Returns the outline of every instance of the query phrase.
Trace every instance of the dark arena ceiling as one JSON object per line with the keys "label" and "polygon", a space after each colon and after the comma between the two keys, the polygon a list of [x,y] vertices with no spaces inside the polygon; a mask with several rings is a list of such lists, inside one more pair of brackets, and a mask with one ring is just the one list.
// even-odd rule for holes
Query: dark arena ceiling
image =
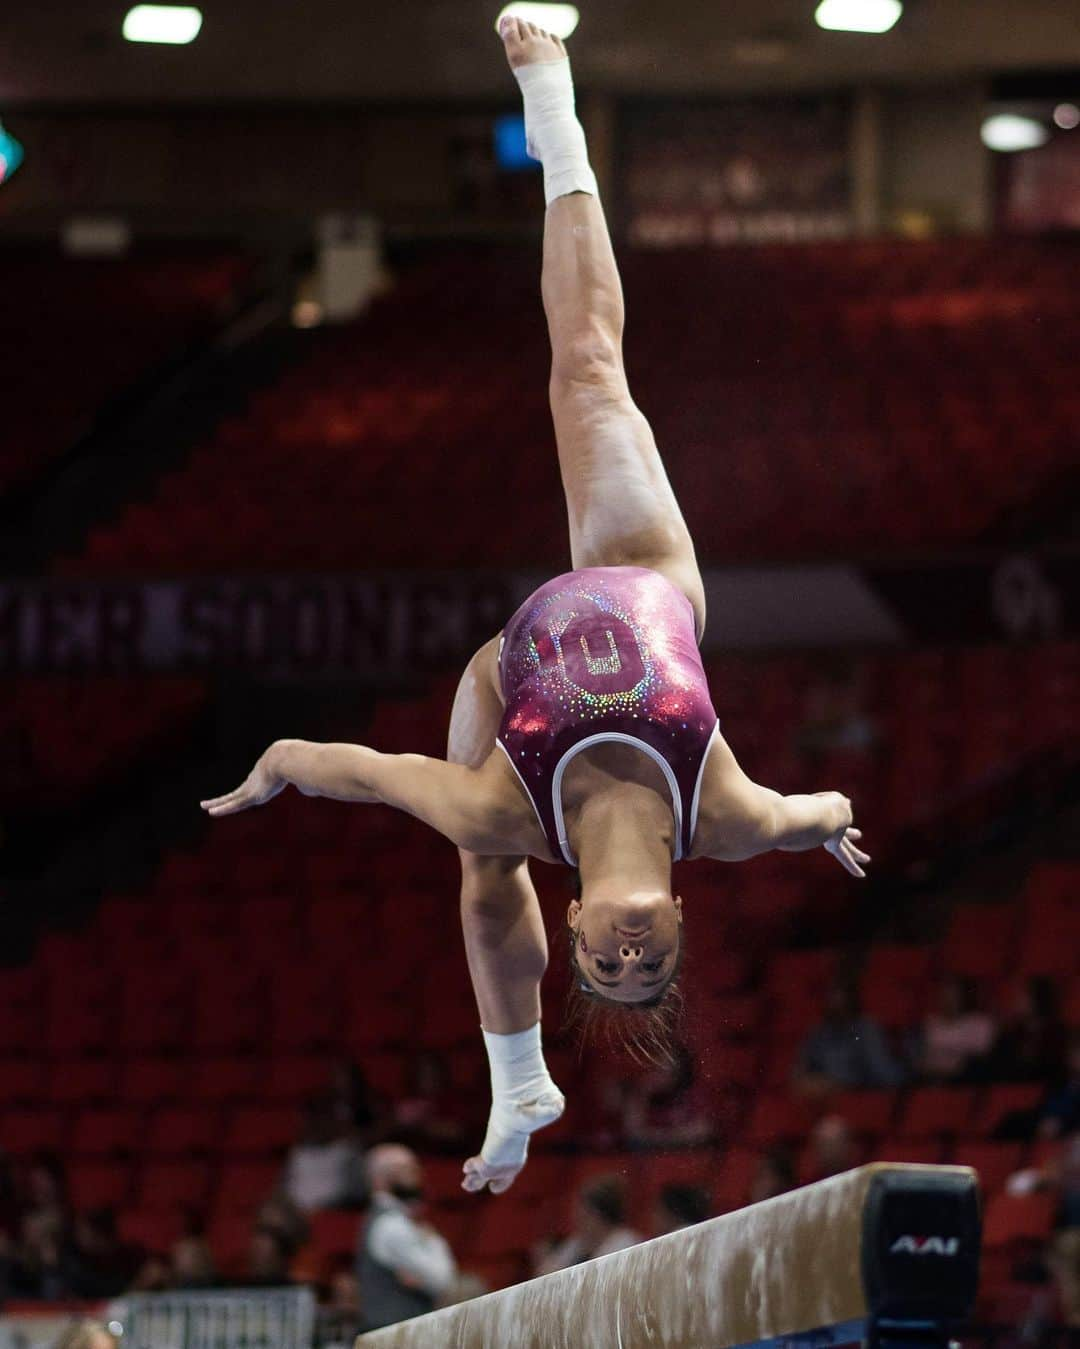
{"label": "dark arena ceiling", "polygon": [[[193,46],[176,48],[127,44],[119,32],[126,5],[109,0],[10,0],[0,7],[0,110],[27,103],[213,102],[231,100],[328,102],[378,100],[484,99],[508,94],[493,26],[501,0],[305,0],[203,0],[204,29]],[[814,26],[814,0],[580,0],[581,24],[572,41],[578,84],[623,92],[727,92],[832,87],[864,82],[914,84],[981,74],[1080,68],[1080,3],[1076,0],[909,0],[900,23],[886,36],[828,33]]]}

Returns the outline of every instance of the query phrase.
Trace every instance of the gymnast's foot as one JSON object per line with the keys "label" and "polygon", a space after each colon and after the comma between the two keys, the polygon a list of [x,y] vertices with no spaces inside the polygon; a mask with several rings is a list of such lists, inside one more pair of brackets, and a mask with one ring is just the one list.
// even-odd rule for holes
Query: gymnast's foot
{"label": "gymnast's foot", "polygon": [[481,1152],[464,1163],[462,1188],[470,1192],[478,1192],[489,1186],[492,1193],[500,1194],[509,1188],[526,1163],[530,1134],[555,1122],[565,1111],[565,1098],[552,1083],[550,1089],[532,1099],[510,1101],[497,1099],[492,1106],[487,1133]]}
{"label": "gymnast's foot", "polygon": [[504,43],[508,60],[512,69],[539,62],[555,62],[568,58],[563,41],[532,24],[508,15],[500,24],[500,35]]}

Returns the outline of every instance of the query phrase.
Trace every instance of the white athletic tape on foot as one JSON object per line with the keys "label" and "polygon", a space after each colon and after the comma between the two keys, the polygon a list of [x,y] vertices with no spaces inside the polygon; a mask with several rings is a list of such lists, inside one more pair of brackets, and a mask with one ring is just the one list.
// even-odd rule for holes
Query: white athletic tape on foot
{"label": "white athletic tape on foot", "polygon": [[596,178],[590,166],[584,132],[576,115],[574,92],[569,60],[565,57],[556,61],[531,63],[513,69],[523,95],[527,147],[530,155],[541,161],[544,171],[545,198],[548,205],[559,196],[578,191],[597,195]]}
{"label": "white athletic tape on foot", "polygon": [[484,1143],[480,1155],[483,1161],[492,1167],[523,1167],[527,1154],[529,1135],[559,1118],[565,1107],[564,1098],[552,1080],[543,1057],[540,1025],[539,1021],[524,1031],[505,1035],[482,1031],[490,1067],[493,1102]]}

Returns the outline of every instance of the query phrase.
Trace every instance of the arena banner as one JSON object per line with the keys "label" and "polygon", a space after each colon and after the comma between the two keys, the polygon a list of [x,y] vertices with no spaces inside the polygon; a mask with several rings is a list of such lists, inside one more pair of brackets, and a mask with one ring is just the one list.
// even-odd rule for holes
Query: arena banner
{"label": "arena banner", "polygon": [[[299,678],[320,674],[397,679],[458,666],[505,624],[514,609],[547,575],[516,573],[394,573],[368,576],[222,577],[152,581],[13,580],[0,583],[0,673],[246,672]],[[1035,640],[1080,632],[1080,552],[867,567],[846,564],[705,569],[708,606],[707,650],[894,644],[911,641]]]}
{"label": "arena banner", "polygon": [[776,99],[693,100],[649,99],[627,104],[621,116],[621,216],[629,239],[638,246],[659,247],[796,242],[847,237],[851,233],[850,104],[846,97],[818,95]]}

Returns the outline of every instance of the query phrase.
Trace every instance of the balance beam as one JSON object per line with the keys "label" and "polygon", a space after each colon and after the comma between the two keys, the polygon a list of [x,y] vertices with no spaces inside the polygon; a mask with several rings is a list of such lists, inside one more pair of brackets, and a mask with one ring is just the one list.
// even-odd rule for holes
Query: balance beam
{"label": "balance beam", "polygon": [[731,1349],[809,1336],[815,1347],[863,1341],[874,1346],[946,1345],[952,1330],[970,1313],[976,1291],[980,1230],[977,1178],[969,1168],[875,1163],[611,1255],[358,1337],[355,1349]]}

